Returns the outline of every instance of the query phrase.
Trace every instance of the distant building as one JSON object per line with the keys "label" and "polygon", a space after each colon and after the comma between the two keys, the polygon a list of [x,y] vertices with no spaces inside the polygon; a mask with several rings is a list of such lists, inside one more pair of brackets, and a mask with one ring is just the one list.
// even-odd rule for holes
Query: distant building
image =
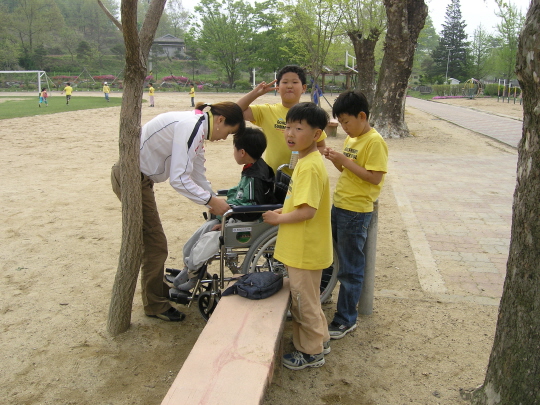
{"label": "distant building", "polygon": [[181,59],[186,57],[185,50],[185,42],[181,39],[169,34],[168,34],[156,39],[155,39],[152,45],[150,53],[154,57],[166,57],[172,59]]}

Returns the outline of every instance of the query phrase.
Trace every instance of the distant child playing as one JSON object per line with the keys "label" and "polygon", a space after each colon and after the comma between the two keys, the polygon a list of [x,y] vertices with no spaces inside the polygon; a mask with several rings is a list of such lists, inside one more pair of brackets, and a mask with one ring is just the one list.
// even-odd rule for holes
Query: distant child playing
{"label": "distant child playing", "polygon": [[[284,142],[283,135],[285,127],[285,117],[290,108],[299,103],[302,95],[306,90],[306,73],[303,68],[293,65],[289,65],[282,68],[277,75],[277,79],[270,83],[262,82],[250,92],[240,99],[237,103],[244,111],[244,118],[263,129],[268,141],[268,147],[264,157],[271,168],[276,172],[278,167],[283,164],[290,163],[291,151]],[[274,104],[251,105],[257,98],[273,90],[278,90],[282,102]],[[317,146],[323,153],[326,135],[323,130],[317,142]],[[284,172],[290,175],[292,171],[285,167]],[[273,86],[277,82],[277,87]]]}
{"label": "distant child playing", "polygon": [[332,109],[333,117],[337,119],[348,136],[344,141],[343,153],[327,148],[324,154],[341,173],[336,186],[331,214],[332,222],[332,235],[337,247],[339,262],[338,278],[340,285],[337,307],[334,317],[328,328],[331,339],[340,339],[357,327],[357,306],[361,295],[364,276],[365,263],[364,246],[373,210],[373,203],[379,196],[387,170],[388,150],[386,143],[379,133],[369,125],[369,105],[363,92],[348,91],[341,94],[336,100]]}
{"label": "distant child playing", "polygon": [[154,94],[155,90],[153,87],[153,83],[149,83],[149,103],[150,103],[149,107],[154,107]]}
{"label": "distant child playing", "polygon": [[[233,154],[236,161],[239,165],[243,165],[240,182],[234,187],[228,190],[226,203],[232,206],[273,204],[277,202],[273,192],[274,174],[272,170],[261,157],[267,144],[265,135],[260,129],[246,128],[243,134],[235,134],[233,138],[234,149]],[[185,268],[172,282],[178,290],[188,291],[196,286],[198,271],[204,263],[218,252],[221,223],[220,219],[211,219],[203,224],[184,245],[183,251]],[[260,218],[260,214],[240,214],[239,220],[251,221]],[[202,252],[197,254],[193,252]]]}
{"label": "distant child playing", "polygon": [[47,99],[48,97],[47,90],[44,86],[41,91],[39,95],[39,107],[41,107],[42,102],[44,102],[46,106],[47,107],[48,107],[48,103]]}
{"label": "distant child playing", "polygon": [[265,222],[279,226],[275,248],[274,257],[286,265],[289,277],[292,302],[291,308],[293,331],[293,343],[296,350],[283,356],[283,365],[290,369],[297,370],[309,367],[319,367],[325,364],[324,354],[331,352],[327,343],[330,339],[326,319],[321,307],[320,298],[320,287],[322,271],[333,263],[330,215],[330,189],[328,176],[323,159],[317,148],[317,143],[328,121],[327,113],[313,103],[300,103],[292,107],[286,115],[285,142],[290,150],[299,152],[299,160],[294,169],[283,208],[279,210],[264,212],[263,217]]}
{"label": "distant child playing", "polygon": [[64,89],[61,93],[61,96],[65,91],[66,97],[66,104],[69,104],[69,100],[70,101],[73,89],[70,84],[69,82],[68,82]]}
{"label": "distant child playing", "polygon": [[195,107],[195,90],[194,85],[191,85],[190,91],[189,94],[191,101],[191,107]]}
{"label": "distant child playing", "polygon": [[109,87],[107,82],[104,82],[103,86],[103,90],[104,96],[106,101],[109,102],[109,99],[110,87]]}

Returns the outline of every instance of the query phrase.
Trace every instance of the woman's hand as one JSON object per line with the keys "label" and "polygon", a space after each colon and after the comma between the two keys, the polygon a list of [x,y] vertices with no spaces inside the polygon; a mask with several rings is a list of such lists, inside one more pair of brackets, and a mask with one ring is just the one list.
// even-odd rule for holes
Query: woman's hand
{"label": "woman's hand", "polygon": [[211,214],[218,215],[222,215],[230,209],[230,207],[224,199],[219,198],[215,196],[212,196],[212,197],[208,204],[211,207],[209,211]]}

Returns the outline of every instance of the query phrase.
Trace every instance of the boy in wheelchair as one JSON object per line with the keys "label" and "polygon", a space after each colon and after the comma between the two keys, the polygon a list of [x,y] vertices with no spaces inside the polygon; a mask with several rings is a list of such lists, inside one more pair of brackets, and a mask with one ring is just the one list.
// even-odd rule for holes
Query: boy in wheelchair
{"label": "boy in wheelchair", "polygon": [[[233,154],[237,163],[243,166],[240,183],[227,191],[227,203],[232,206],[259,205],[273,204],[277,202],[274,192],[274,172],[261,157],[267,146],[266,137],[261,130],[247,127],[243,134],[235,134],[233,138],[234,150]],[[197,274],[207,259],[211,257],[219,251],[219,240],[221,225],[221,218],[215,218],[207,221],[192,235],[183,247],[184,269],[174,278],[173,283],[176,288],[181,291],[188,291],[194,288],[197,282]],[[258,219],[262,213],[246,213],[232,216],[232,220],[251,221]]]}

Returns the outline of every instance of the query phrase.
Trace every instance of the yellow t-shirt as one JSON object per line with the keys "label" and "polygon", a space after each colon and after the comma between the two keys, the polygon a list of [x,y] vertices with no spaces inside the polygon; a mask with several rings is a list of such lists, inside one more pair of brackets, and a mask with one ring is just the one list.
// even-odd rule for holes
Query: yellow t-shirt
{"label": "yellow t-shirt", "polygon": [[104,85],[103,88],[103,92],[106,93],[110,93],[110,87],[108,85]]}
{"label": "yellow t-shirt", "polygon": [[72,94],[72,90],[73,90],[71,86],[66,86],[64,89],[64,91],[66,95],[70,95]]}
{"label": "yellow t-shirt", "polygon": [[149,90],[149,95],[154,95],[154,93],[155,89],[152,87],[150,87]]}
{"label": "yellow t-shirt", "polygon": [[[334,205],[339,208],[356,212],[373,212],[373,203],[378,197],[384,183],[385,174],[379,184],[375,185],[363,180],[348,169],[344,169],[339,177],[334,194]],[[388,152],[387,144],[382,137],[373,127],[370,131],[358,137],[354,138],[349,137],[345,138],[343,153],[356,163],[367,170],[387,172]]]}
{"label": "yellow t-shirt", "polygon": [[[267,141],[267,147],[264,158],[268,165],[276,172],[278,167],[283,164],[287,164],[290,162],[291,152],[288,147],[284,137],[284,131],[286,123],[286,116],[289,109],[285,107],[280,103],[275,104],[250,105],[254,119],[252,123],[260,127],[266,135]],[[324,140],[327,136],[324,130],[318,142]],[[287,168],[283,171],[290,175],[293,172]]]}
{"label": "yellow t-shirt", "polygon": [[276,259],[289,266],[307,270],[321,270],[330,266],[333,260],[330,207],[331,209],[330,189],[328,175],[323,158],[316,150],[298,161],[293,173],[283,208],[283,213],[291,212],[304,203],[318,210],[312,219],[292,224],[280,224],[276,242],[274,255]]}
{"label": "yellow t-shirt", "polygon": [[195,97],[195,91],[193,87],[191,88],[189,93],[190,97]]}

